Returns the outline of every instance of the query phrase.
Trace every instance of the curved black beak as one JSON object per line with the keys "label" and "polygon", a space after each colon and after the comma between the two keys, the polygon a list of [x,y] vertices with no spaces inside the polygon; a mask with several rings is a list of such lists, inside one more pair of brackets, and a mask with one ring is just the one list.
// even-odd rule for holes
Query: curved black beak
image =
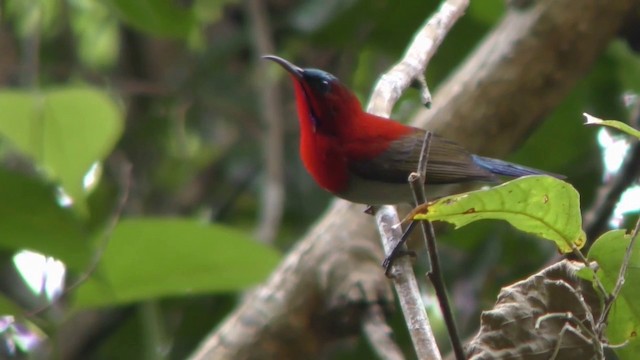
{"label": "curved black beak", "polygon": [[295,77],[302,80],[304,71],[303,69],[280,57],[273,55],[265,55],[261,58],[268,60],[274,61],[281,66]]}

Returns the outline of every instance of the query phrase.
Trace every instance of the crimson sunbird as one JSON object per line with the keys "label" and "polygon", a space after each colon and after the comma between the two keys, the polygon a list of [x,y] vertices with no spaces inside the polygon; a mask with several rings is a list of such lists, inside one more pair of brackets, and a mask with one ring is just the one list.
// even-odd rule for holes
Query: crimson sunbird
{"label": "crimson sunbird", "polygon": [[[407,180],[410,173],[417,170],[425,135],[425,130],[365,112],[356,96],[334,76],[319,69],[301,68],[282,58],[272,55],[267,55],[262,58],[274,61],[291,74],[294,86],[300,129],[300,155],[305,167],[320,187],[339,197],[355,203],[374,205],[406,203],[412,203],[412,193]],[[514,177],[538,174],[546,174],[558,177],[562,176],[496,159],[471,154],[461,146],[443,137],[433,134],[430,141],[426,174],[426,185],[443,185],[474,181],[493,182],[497,181],[496,175]]]}

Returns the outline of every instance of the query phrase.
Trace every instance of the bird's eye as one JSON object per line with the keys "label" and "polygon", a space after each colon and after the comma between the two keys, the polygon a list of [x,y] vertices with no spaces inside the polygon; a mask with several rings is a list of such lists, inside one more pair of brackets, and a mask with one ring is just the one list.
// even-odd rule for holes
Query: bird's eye
{"label": "bird's eye", "polygon": [[330,91],[331,87],[330,83],[326,80],[322,80],[314,83],[314,89],[319,92],[319,93],[324,94],[328,93]]}

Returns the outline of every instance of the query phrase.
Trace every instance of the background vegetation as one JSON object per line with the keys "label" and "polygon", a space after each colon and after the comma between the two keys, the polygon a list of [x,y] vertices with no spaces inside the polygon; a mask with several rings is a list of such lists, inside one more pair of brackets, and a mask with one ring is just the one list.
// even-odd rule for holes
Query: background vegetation
{"label": "background vegetation", "polygon": [[[247,289],[265,279],[289,248],[322,213],[331,199],[306,174],[297,155],[297,125],[291,88],[283,85],[281,98],[263,100],[265,85],[277,90],[284,75],[276,66],[265,66],[258,58],[265,47],[303,66],[326,69],[348,83],[364,102],[378,76],[399,58],[413,34],[440,2],[433,1],[279,0],[261,2],[260,18],[267,21],[266,46],[255,30],[249,2],[226,0],[171,1],[167,0],[10,0],[0,3],[0,257],[0,313],[15,316],[14,322],[4,319],[2,353],[20,357],[34,356],[68,358],[184,358],[234,307]],[[604,178],[596,129],[582,126],[584,111],[606,118],[629,119],[622,95],[640,91],[640,60],[632,49],[633,37],[623,36],[610,45],[590,72],[510,160],[564,174],[580,193],[582,207],[588,208]],[[499,288],[539,270],[556,253],[553,245],[522,234],[502,223],[485,222],[439,236],[443,264],[461,331],[466,337],[477,331],[479,311],[492,307]],[[469,11],[449,35],[428,67],[427,78],[432,90],[449,75],[504,13],[503,0],[472,1]],[[262,231],[267,211],[280,211],[265,205],[265,184],[275,178],[266,171],[269,145],[265,145],[269,100],[281,105],[283,210],[281,223],[275,215],[275,232]],[[67,267],[65,292],[29,288],[14,261],[14,255],[27,248],[60,259]],[[369,346],[357,337],[324,352],[332,358],[372,357]],[[408,91],[396,107],[394,118],[407,120],[421,105],[416,91]],[[399,342],[409,346],[399,313],[392,317]],[[37,337],[39,346],[24,341]],[[435,329],[443,330],[435,315]]]}

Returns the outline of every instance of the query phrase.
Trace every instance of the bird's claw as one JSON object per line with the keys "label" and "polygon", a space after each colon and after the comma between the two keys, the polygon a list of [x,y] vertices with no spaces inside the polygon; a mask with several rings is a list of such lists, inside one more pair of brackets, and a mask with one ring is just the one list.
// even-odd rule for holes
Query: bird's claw
{"label": "bird's claw", "polygon": [[417,256],[416,252],[412,250],[405,250],[399,249],[396,251],[392,251],[390,255],[385,258],[381,266],[385,269],[385,276],[391,277],[390,271],[395,260],[402,256],[408,255],[413,258],[416,258]]}
{"label": "bird's claw", "polygon": [[378,208],[376,206],[372,205],[368,205],[364,211],[363,212],[368,215],[375,215],[376,212]]}

